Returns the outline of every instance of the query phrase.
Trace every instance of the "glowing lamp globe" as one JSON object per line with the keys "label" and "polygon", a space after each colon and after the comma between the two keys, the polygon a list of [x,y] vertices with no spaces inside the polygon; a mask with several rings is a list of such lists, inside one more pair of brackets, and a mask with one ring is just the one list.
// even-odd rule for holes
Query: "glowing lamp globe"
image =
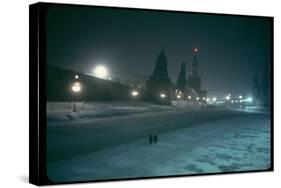
{"label": "glowing lamp globe", "polygon": [[79,82],[75,82],[72,86],[72,91],[75,93],[77,93],[81,91],[81,84]]}
{"label": "glowing lamp globe", "polygon": [[133,95],[135,97],[139,95],[139,92],[137,91],[132,91],[131,95],[132,93],[132,97]]}

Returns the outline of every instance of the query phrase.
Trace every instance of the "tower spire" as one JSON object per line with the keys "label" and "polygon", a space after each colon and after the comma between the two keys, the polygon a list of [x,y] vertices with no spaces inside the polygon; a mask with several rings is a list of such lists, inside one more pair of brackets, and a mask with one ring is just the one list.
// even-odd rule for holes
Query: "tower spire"
{"label": "tower spire", "polygon": [[149,77],[153,80],[159,80],[166,81],[170,81],[170,80],[167,69],[167,60],[164,50],[161,50],[161,51],[158,56],[156,60],[155,68],[152,75]]}
{"label": "tower spire", "polygon": [[179,74],[177,81],[177,84],[178,88],[185,88],[187,82],[186,79],[186,68],[184,60],[181,65],[180,71]]}
{"label": "tower spire", "polygon": [[197,55],[199,50],[197,49],[199,48],[194,48],[193,50],[194,54],[194,58],[192,64],[192,70],[191,75],[196,76],[198,75],[198,64]]}

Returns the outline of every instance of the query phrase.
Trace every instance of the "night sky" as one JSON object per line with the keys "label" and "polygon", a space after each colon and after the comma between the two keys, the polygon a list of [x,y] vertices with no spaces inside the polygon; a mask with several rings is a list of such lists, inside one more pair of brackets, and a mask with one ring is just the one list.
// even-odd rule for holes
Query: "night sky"
{"label": "night sky", "polygon": [[103,64],[114,74],[131,74],[148,76],[152,74],[158,54],[163,49],[167,55],[169,75],[172,81],[176,82],[182,60],[186,62],[188,75],[193,57],[192,48],[199,47],[199,73],[202,78],[202,89],[207,90],[209,96],[224,96],[229,93],[234,95],[250,93],[254,76],[261,73],[265,66],[271,63],[271,18],[214,15],[170,12],[134,10],[122,9],[66,6],[54,6],[48,10],[47,23],[47,62],[50,64],[75,70],[85,73],[91,72],[96,65]]}

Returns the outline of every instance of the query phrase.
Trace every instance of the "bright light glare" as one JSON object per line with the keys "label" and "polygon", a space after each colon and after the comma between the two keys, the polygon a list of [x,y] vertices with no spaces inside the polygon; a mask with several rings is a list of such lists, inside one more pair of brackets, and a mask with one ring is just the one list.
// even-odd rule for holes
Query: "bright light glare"
{"label": "bright light glare", "polygon": [[242,99],[242,95],[241,96],[240,94],[239,99]]}
{"label": "bright light glare", "polygon": [[165,98],[167,96],[163,93],[161,93],[160,96],[161,98]]}
{"label": "bright light glare", "polygon": [[252,102],[254,100],[250,97],[248,97],[247,100],[248,102]]}
{"label": "bright light glare", "polygon": [[79,77],[79,75],[75,75],[75,79],[78,79]]}
{"label": "bright light glare", "polygon": [[135,97],[139,95],[139,92],[137,91],[132,91],[131,95],[132,93],[132,97],[133,95]]}
{"label": "bright light glare", "polygon": [[94,75],[99,78],[105,79],[107,77],[108,73],[108,72],[105,66],[101,65],[97,66],[94,70]]}
{"label": "bright light glare", "polygon": [[208,98],[206,99],[207,103],[210,99]]}
{"label": "bright light glare", "polygon": [[180,99],[181,97],[181,95],[177,95],[177,98]]}
{"label": "bright light glare", "polygon": [[214,103],[217,99],[216,97],[213,97],[213,98]]}
{"label": "bright light glare", "polygon": [[81,90],[81,84],[79,82],[75,82],[72,86],[72,91],[76,93],[80,92]]}
{"label": "bright light glare", "polygon": [[206,100],[206,98],[204,97],[201,99]]}
{"label": "bright light glare", "polygon": [[199,100],[201,98],[197,97],[196,96],[196,100]]}
{"label": "bright light glare", "polygon": [[226,98],[226,100],[230,100],[230,96],[228,95]]}
{"label": "bright light glare", "polygon": [[191,96],[188,96],[188,99],[191,99]]}

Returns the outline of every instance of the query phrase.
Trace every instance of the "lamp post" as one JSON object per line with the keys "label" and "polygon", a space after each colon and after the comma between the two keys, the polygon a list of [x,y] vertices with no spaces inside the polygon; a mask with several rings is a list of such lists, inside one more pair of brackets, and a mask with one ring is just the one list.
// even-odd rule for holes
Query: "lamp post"
{"label": "lamp post", "polygon": [[135,106],[137,105],[136,102],[139,96],[139,92],[137,90],[133,90],[131,91],[132,101],[132,105]]}
{"label": "lamp post", "polygon": [[71,88],[74,93],[75,97],[74,103],[74,107],[73,112],[76,112],[77,110],[76,104],[77,102],[77,96],[81,91],[81,84],[79,82],[75,82],[72,86],[72,88]]}

